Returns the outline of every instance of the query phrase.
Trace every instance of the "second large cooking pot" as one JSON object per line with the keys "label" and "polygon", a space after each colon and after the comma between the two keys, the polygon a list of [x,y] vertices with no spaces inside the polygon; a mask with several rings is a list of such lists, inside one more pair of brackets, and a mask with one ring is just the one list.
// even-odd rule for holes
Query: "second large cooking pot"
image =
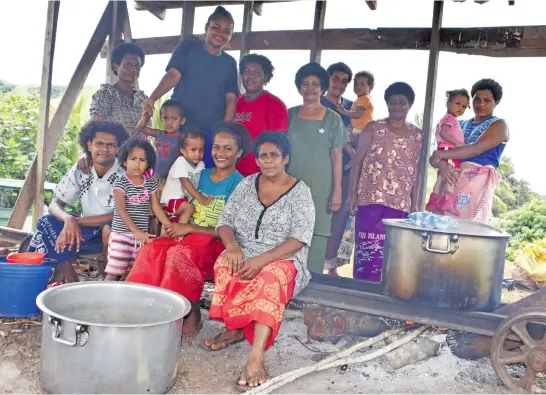
{"label": "second large cooking pot", "polygon": [[37,305],[43,312],[41,354],[41,383],[48,393],[166,393],[174,385],[180,353],[183,317],[190,312],[190,304],[185,298],[171,291],[141,284],[118,282],[87,282],[62,285],[43,292],[37,297]]}
{"label": "second large cooking pot", "polygon": [[383,294],[394,296],[407,300],[436,307],[461,310],[492,311],[500,305],[505,254],[508,241],[510,237],[506,232],[481,223],[459,220],[460,229],[456,231],[427,229],[416,226],[404,219],[382,220],[386,227],[386,231],[383,261]]}

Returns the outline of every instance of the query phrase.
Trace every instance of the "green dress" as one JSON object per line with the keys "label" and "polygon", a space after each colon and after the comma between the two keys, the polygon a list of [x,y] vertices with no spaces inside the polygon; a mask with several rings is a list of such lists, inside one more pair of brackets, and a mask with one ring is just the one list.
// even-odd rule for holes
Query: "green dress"
{"label": "green dress", "polygon": [[328,210],[333,188],[333,173],[331,153],[334,148],[343,147],[349,142],[349,137],[340,116],[328,108],[322,120],[309,120],[298,118],[299,105],[289,109],[289,121],[288,136],[292,148],[287,172],[294,177],[305,182],[310,188],[316,211],[316,216],[313,237],[311,243],[307,265],[310,271],[322,273],[323,271],[327,239],[330,235],[331,219],[331,214]]}

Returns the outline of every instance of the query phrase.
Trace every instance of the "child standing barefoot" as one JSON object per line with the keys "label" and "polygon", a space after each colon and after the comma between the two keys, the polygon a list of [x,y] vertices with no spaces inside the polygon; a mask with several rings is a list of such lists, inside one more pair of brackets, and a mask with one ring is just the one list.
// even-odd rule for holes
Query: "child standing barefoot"
{"label": "child standing barefoot", "polygon": [[[447,150],[464,145],[464,136],[457,118],[464,114],[469,105],[469,95],[467,89],[459,89],[446,92],[447,100],[447,113],[441,120],[436,129],[436,140],[438,144],[438,150]],[[453,193],[453,187],[445,182],[438,171],[437,179],[433,191],[425,208],[427,211],[439,214],[449,213],[458,216],[459,214],[456,205],[457,196]],[[457,168],[460,168],[460,160],[452,160],[451,164]]]}
{"label": "child standing barefoot", "polygon": [[180,151],[182,156],[178,157],[169,171],[166,183],[161,196],[161,204],[164,206],[172,221],[180,223],[188,223],[194,212],[194,208],[189,199],[194,199],[203,205],[208,205],[215,199],[213,198],[204,196],[197,191],[201,172],[204,168],[204,163],[202,160],[204,155],[205,139],[205,134],[203,130],[197,126],[190,126],[183,128],[180,138]]}
{"label": "child standing barefoot", "polygon": [[141,139],[130,139],[122,146],[119,153],[120,161],[126,170],[125,175],[116,181],[114,188],[115,207],[111,233],[109,239],[108,260],[105,272],[107,273],[105,280],[110,281],[116,281],[127,272],[141,244],[151,241],[152,236],[148,232],[150,205],[154,214],[164,226],[171,223],[160,205],[157,193],[157,184],[155,180],[145,177],[144,173],[155,166],[155,153],[153,147],[148,141]]}

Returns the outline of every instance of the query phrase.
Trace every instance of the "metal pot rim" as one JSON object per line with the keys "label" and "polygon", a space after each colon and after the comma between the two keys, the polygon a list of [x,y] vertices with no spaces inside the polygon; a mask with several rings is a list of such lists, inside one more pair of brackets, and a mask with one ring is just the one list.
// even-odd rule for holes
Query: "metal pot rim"
{"label": "metal pot rim", "polygon": [[469,232],[461,230],[449,230],[433,229],[417,226],[410,223],[405,219],[383,219],[382,222],[387,226],[406,229],[421,232],[427,232],[445,234],[453,235],[455,234],[465,236],[489,238],[496,238],[507,239],[511,237],[508,233],[501,229],[498,229],[489,225],[473,221],[465,220],[456,220],[460,224],[467,224],[473,227],[482,228],[488,231],[488,234],[481,234],[473,232]]}
{"label": "metal pot rim", "polygon": [[[44,313],[62,320],[68,322],[96,327],[123,328],[136,328],[149,327],[167,324],[182,318],[186,316],[191,310],[190,302],[183,296],[170,290],[154,286],[135,283],[115,282],[80,282],[64,284],[59,286],[48,289],[39,294],[36,300],[37,307]],[[97,286],[124,287],[140,288],[158,293],[163,293],[176,300],[183,305],[183,310],[181,314],[169,319],[147,323],[137,324],[113,324],[99,323],[71,318],[55,312],[46,306],[45,299],[51,294],[57,292],[62,289],[73,287],[99,287]]]}

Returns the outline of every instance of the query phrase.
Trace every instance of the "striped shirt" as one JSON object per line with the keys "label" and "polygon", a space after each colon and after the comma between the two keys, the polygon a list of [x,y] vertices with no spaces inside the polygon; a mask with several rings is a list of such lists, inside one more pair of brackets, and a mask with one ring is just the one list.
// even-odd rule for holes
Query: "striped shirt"
{"label": "striped shirt", "polygon": [[[157,182],[151,178],[145,178],[144,185],[135,185],[129,180],[126,174],[117,180],[114,186],[114,191],[119,190],[123,192],[125,196],[125,200],[126,210],[129,216],[140,230],[144,232],[148,232],[149,217],[151,200],[152,194],[157,192]],[[114,210],[114,216],[112,224],[112,231],[118,233],[132,233],[120,217],[116,206]]]}

